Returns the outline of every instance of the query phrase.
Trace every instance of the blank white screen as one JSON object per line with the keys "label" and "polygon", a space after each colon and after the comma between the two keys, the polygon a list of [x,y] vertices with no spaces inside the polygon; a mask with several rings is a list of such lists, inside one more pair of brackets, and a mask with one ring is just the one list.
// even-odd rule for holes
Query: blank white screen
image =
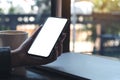
{"label": "blank white screen", "polygon": [[38,35],[30,48],[28,52],[28,54],[30,54],[40,56],[48,57],[51,52],[51,51],[53,48],[57,40],[61,33],[61,32],[63,29],[67,21],[67,19],[59,18],[49,17],[46,21]]}

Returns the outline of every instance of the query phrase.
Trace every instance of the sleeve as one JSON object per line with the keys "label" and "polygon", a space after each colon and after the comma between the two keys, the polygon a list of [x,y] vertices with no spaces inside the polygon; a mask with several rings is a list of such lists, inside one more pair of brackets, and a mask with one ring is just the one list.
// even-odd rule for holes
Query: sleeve
{"label": "sleeve", "polygon": [[0,48],[0,77],[6,77],[10,76],[11,68],[11,62],[10,49],[9,47],[2,47],[4,48]]}

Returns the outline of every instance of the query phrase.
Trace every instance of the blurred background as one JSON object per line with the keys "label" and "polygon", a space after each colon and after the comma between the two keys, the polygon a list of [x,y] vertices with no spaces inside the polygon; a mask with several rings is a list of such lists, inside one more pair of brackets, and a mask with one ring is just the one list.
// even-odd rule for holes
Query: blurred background
{"label": "blurred background", "polygon": [[[70,51],[72,52],[90,54],[103,55],[108,56],[115,57],[119,58],[120,56],[120,11],[120,0],[71,0],[71,15],[70,34]],[[29,36],[31,36],[32,32],[40,25],[44,23],[45,19],[51,14],[51,0],[17,0],[19,1],[13,0],[0,0],[0,30],[7,30],[12,29],[21,30],[25,31],[29,33]]]}

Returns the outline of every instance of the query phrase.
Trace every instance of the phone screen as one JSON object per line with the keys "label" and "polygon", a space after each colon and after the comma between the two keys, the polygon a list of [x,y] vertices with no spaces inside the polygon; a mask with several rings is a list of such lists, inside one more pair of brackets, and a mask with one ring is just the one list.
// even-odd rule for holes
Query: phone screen
{"label": "phone screen", "polygon": [[34,55],[38,56],[47,57],[49,56],[55,44],[60,36],[60,35],[62,32],[64,28],[67,23],[68,20],[66,18],[62,18],[48,17],[43,26],[41,30],[38,34],[36,38],[28,51],[28,54]]}

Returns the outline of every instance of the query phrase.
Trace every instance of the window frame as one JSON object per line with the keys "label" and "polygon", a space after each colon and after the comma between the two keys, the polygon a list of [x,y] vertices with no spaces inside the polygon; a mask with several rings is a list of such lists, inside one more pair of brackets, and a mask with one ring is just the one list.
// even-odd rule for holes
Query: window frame
{"label": "window frame", "polygon": [[[59,17],[66,18],[70,20],[70,15],[71,17],[70,10],[70,6],[71,0],[51,0],[51,16],[55,17]],[[70,41],[70,22],[68,26],[69,26],[69,27],[67,27],[65,31],[66,35],[66,37],[63,43],[63,52],[69,52],[70,51],[69,47],[71,46],[69,45]]]}

